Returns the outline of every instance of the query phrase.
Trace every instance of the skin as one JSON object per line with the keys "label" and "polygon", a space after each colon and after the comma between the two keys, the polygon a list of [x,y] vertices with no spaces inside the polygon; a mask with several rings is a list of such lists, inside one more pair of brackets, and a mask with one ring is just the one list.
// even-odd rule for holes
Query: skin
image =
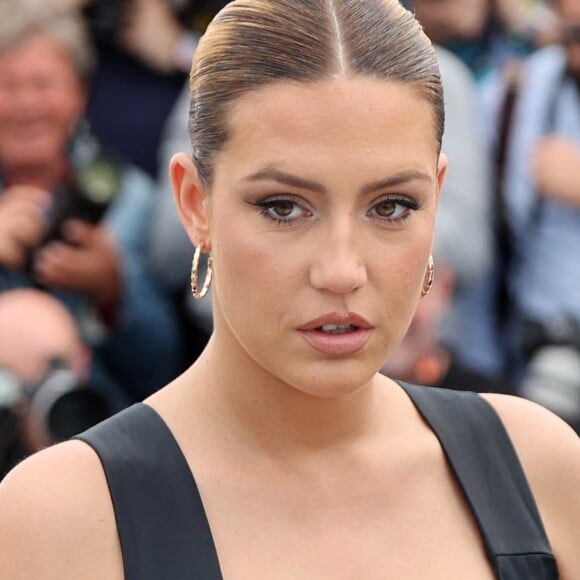
{"label": "skin", "polygon": [[533,24],[534,32],[533,40],[536,45],[544,45],[557,41],[557,23],[546,6],[540,22],[534,10],[526,0],[413,0],[412,5],[416,15],[431,39],[435,42],[444,44],[452,40],[474,40],[483,34],[487,19],[492,13],[508,31],[530,34],[529,26]]}
{"label": "skin", "polygon": [[[438,158],[430,105],[408,87],[373,79],[343,77],[315,84],[272,84],[256,91],[233,106],[231,139],[217,157],[212,191],[205,191],[187,154],[174,157],[171,168],[178,209],[191,239],[212,251],[215,271],[215,331],[205,352],[188,371],[147,400],[168,423],[195,475],[209,520],[225,578],[384,578],[386,569],[393,578],[493,579],[475,523],[434,437],[400,388],[377,371],[388,353],[394,350],[407,328],[419,297],[432,241],[435,212],[447,161]],[[42,578],[123,578],[122,567],[112,508],[103,473],[93,452],[80,442],[68,442],[41,453],[21,464],[0,486],[0,546],[0,579]],[[580,478],[580,450],[574,435],[549,413],[523,401],[490,396],[514,437],[562,563],[562,579],[578,578],[578,508],[574,503]],[[315,351],[298,330],[306,322],[327,312],[357,312],[371,323],[368,341],[358,352],[338,356]],[[324,186],[326,193],[272,179],[247,180],[266,166]],[[376,215],[400,208],[378,203],[392,196],[421,202],[402,222],[385,222]],[[367,184],[397,176],[403,169],[425,174],[424,178],[359,193]],[[290,225],[273,222],[255,202],[273,198],[298,202],[269,204],[265,210],[297,217]]]}
{"label": "skin", "polygon": [[65,362],[82,377],[86,374],[87,354],[84,349],[74,320],[62,303],[45,292],[33,289],[17,289],[0,293],[0,368],[7,369],[16,375],[19,381],[25,385],[33,385],[43,378],[49,370],[50,361],[57,358]]}
{"label": "skin", "polygon": [[74,372],[79,384],[87,379],[90,361],[90,354],[82,344],[75,322],[70,313],[60,301],[43,291],[34,289],[17,289],[0,292],[0,368],[13,374],[20,384],[23,391],[17,410],[21,415],[22,429],[19,436],[20,444],[26,448],[28,454],[39,450],[53,443],[50,434],[42,427],[43,423],[36,420],[26,400],[27,391],[33,389],[46,378],[50,370],[51,361],[58,360],[63,362],[69,370]]}
{"label": "skin", "polygon": [[[450,361],[448,353],[441,342],[438,332],[444,314],[448,310],[455,286],[454,273],[452,267],[437,259],[436,270],[436,282],[428,294],[419,302],[410,327],[399,347],[388,360],[382,371],[385,375],[413,383],[424,384],[438,384],[446,371]],[[425,369],[433,374],[420,375]],[[424,366],[426,361],[433,361],[432,365]]]}
{"label": "skin", "polygon": [[443,42],[456,39],[473,39],[482,33],[487,16],[491,9],[490,2],[486,0],[439,0],[435,2],[431,0],[414,0],[413,7],[417,18],[425,28],[426,32],[434,42]]}
{"label": "skin", "polygon": [[[237,110],[232,123],[247,128],[234,136],[219,157],[207,213],[200,224],[186,224],[194,238],[207,237],[215,263],[216,325],[244,347],[242,352],[268,373],[302,392],[326,397],[352,393],[352,384],[363,385],[369,382],[385,357],[384,346],[398,344],[408,327],[421,290],[430,249],[440,181],[444,174],[444,160],[438,174],[434,140],[425,139],[423,126],[431,127],[431,111],[422,106],[420,122],[414,127],[407,125],[409,115],[393,119],[393,106],[387,103],[372,108],[369,117],[386,119],[372,126],[368,121],[364,134],[357,126],[360,119],[349,114],[353,102],[364,102],[365,83],[314,85],[308,94],[303,87],[286,86],[279,96],[287,104],[295,97],[302,97],[303,105],[295,114],[279,115],[279,106],[267,92],[255,94],[248,106]],[[334,312],[353,312],[362,315],[374,326],[373,341],[357,357],[330,358],[317,356],[294,330],[321,315]],[[298,205],[291,211],[299,218],[288,226],[282,226],[263,217],[255,203],[283,195]],[[379,219],[374,205],[388,197],[401,196],[424,206],[417,212],[398,205],[394,210],[408,220],[397,223]],[[315,193],[308,188],[285,186],[275,179],[249,179],[253,175],[269,169],[319,183],[328,193]],[[376,189],[362,196],[359,192],[366,187],[405,172],[414,172],[423,176],[396,187]],[[320,102],[328,99],[336,88],[337,111],[326,113]],[[358,167],[357,172],[323,172],[319,169],[337,166]],[[257,108],[269,123],[253,116]],[[384,316],[385,304],[389,304],[388,317]],[[342,121],[332,132],[338,117]],[[312,257],[309,248],[318,248]],[[272,143],[267,151],[264,142]]]}
{"label": "skin", "polygon": [[49,169],[53,174],[61,169],[63,148],[68,141],[69,132],[85,108],[85,90],[75,69],[65,51],[48,35],[40,33],[29,37],[0,54],[0,159],[9,172],[12,179],[19,180],[19,174],[29,174],[41,182],[50,178]]}
{"label": "skin", "polygon": [[[66,168],[66,153],[71,131],[84,110],[86,103],[85,88],[70,56],[57,41],[47,34],[39,32],[26,37],[18,44],[0,53],[0,166],[5,189],[0,194],[0,265],[18,269],[24,267],[27,255],[42,238],[46,226],[45,211],[50,203],[49,193]],[[77,221],[67,223],[63,242],[49,244],[36,253],[33,266],[35,276],[43,285],[87,293],[97,304],[109,306],[115,304],[120,291],[119,259],[115,242],[105,228]]]}
{"label": "skin", "polygon": [[44,215],[50,201],[49,195],[45,190],[24,186],[17,186],[5,191],[0,196],[0,265],[15,269],[22,269],[26,264],[28,249],[33,247],[41,241],[44,232],[45,222]]}
{"label": "skin", "polygon": [[569,206],[573,209],[580,209],[580,148],[577,142],[567,138],[555,135],[538,139],[535,149],[532,168],[539,193],[543,196]]}
{"label": "skin", "polygon": [[[580,207],[580,148],[577,142],[569,138],[555,135],[549,135],[538,140],[535,148],[532,169],[539,193],[545,197],[567,205],[575,209]],[[560,0],[555,7],[562,21],[568,24],[580,23],[580,3],[576,0]],[[575,42],[566,45],[568,65],[571,72],[578,77],[580,73],[580,42]]]}
{"label": "skin", "polygon": [[120,31],[119,45],[125,50],[153,69],[163,72],[171,72],[177,68],[176,57],[178,44],[181,36],[185,32],[175,15],[170,4],[163,0],[134,0],[131,5],[129,11],[128,25]]}

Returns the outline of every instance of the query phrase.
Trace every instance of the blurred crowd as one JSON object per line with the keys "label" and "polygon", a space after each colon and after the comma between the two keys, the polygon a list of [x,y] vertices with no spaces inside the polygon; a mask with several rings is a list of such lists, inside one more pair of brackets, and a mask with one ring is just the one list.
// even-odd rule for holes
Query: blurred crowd
{"label": "blurred crowd", "polygon": [[580,430],[580,259],[580,141],[580,0],[413,0],[405,4],[414,11],[440,52],[441,73],[446,95],[446,131],[443,147],[451,163],[441,199],[435,251],[439,280],[432,292],[419,306],[417,315],[399,353],[384,369],[392,375],[416,382],[457,388],[510,393],[532,399],[551,409]]}
{"label": "blurred crowd", "polygon": [[[166,169],[172,153],[190,150],[187,128],[189,66],[200,35],[226,0],[1,0],[0,5],[0,476],[17,458],[73,434],[150,394],[192,363],[211,334],[211,300],[195,302],[187,291],[193,248],[178,222]],[[436,285],[421,303],[406,339],[383,370],[396,379],[455,388],[512,393],[538,401],[580,429],[580,0],[405,0],[437,47],[446,99],[446,130],[442,148],[451,161],[440,205],[435,245]]]}

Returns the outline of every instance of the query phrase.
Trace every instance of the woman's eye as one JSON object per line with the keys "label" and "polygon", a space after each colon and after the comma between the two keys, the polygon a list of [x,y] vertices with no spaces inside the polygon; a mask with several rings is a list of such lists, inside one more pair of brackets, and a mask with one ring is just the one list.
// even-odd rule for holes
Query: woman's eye
{"label": "woman's eye", "polygon": [[400,210],[400,206],[397,202],[390,200],[384,200],[375,206],[375,210],[377,214],[381,217],[388,218],[393,217],[396,213],[398,208]]}
{"label": "woman's eye", "polygon": [[299,207],[294,202],[283,200],[271,202],[269,209],[272,214],[273,215],[280,218],[290,218],[297,209]]}
{"label": "woman's eye", "polygon": [[298,220],[312,215],[311,211],[301,205],[297,202],[289,199],[269,199],[255,203],[260,209],[260,213],[266,218],[281,224],[291,224]]}
{"label": "woman's eye", "polygon": [[371,208],[371,212],[376,216],[381,219],[389,221],[398,222],[408,218],[412,210],[416,210],[419,208],[419,204],[414,200],[406,198],[387,198],[382,200],[381,200]]}

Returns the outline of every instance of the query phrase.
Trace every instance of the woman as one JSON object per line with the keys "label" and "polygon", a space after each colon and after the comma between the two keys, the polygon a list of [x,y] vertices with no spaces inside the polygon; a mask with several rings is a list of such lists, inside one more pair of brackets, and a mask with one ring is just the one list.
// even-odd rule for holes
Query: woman
{"label": "woman", "polygon": [[[179,213],[197,250],[192,271],[193,291],[200,297],[208,285],[197,279],[200,249],[213,257],[214,333],[201,357],[186,373],[150,398],[81,437],[38,454],[15,469],[0,488],[0,578],[131,578],[417,578],[426,579],[557,578],[554,553],[561,578],[578,578],[580,447],[574,434],[548,412],[521,400],[406,387],[377,373],[403,336],[419,299],[432,283],[430,253],[437,202],[447,162],[439,153],[442,125],[442,96],[434,51],[412,16],[394,0],[236,0],[217,16],[201,43],[193,65],[191,124],[193,159],[181,153],[172,160],[171,171]],[[496,416],[502,419],[516,448],[545,525],[547,539],[526,482]]]}

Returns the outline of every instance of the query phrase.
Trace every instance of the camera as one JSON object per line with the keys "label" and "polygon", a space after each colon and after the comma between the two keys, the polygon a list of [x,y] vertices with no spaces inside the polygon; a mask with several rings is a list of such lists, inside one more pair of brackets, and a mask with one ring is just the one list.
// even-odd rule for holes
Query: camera
{"label": "camera", "polygon": [[50,370],[41,381],[33,385],[22,385],[16,376],[6,369],[0,369],[0,477],[16,462],[31,452],[68,439],[110,416],[112,412],[109,402],[99,393],[97,385],[80,383],[76,374],[59,361],[52,361]]}
{"label": "camera", "polygon": [[122,172],[120,166],[111,158],[100,156],[78,170],[73,180],[63,186],[55,195],[55,201],[51,214],[50,224],[43,240],[43,244],[62,237],[62,224],[69,219],[76,219],[97,225],[115,198],[120,188]]}
{"label": "camera", "polygon": [[580,433],[580,323],[570,317],[563,317],[545,325],[532,321],[526,321],[523,326],[523,348],[528,361],[526,376],[521,386],[520,392],[523,396],[540,404],[551,410],[569,423]]}
{"label": "camera", "polygon": [[98,224],[107,210],[115,199],[120,189],[122,177],[122,165],[110,156],[99,155],[77,170],[74,176],[54,192],[52,205],[47,214],[48,225],[42,238],[36,247],[30,249],[27,261],[27,271],[31,272],[35,250],[50,242],[63,239],[63,224],[70,219],[77,219],[94,225]]}
{"label": "camera", "polygon": [[569,316],[563,316],[557,318],[546,324],[543,324],[533,320],[525,319],[522,325],[522,346],[525,355],[528,359],[533,356],[536,351],[545,346],[549,345],[570,346],[575,348],[580,352],[580,322]]}

